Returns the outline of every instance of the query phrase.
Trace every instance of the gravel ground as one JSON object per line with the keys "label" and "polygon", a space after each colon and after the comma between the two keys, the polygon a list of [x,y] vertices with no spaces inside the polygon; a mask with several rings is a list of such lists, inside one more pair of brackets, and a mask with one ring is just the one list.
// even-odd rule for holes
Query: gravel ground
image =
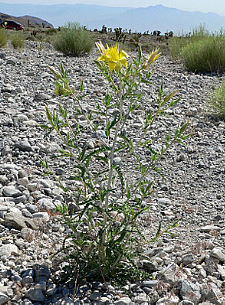
{"label": "gravel ground", "polygon": [[[181,63],[175,63],[167,56],[161,56],[154,66],[153,88],[157,88],[163,80],[166,91],[178,89],[182,100],[157,127],[160,133],[168,132],[183,122],[190,121],[189,129],[190,135],[186,146],[176,145],[167,153],[161,164],[166,180],[158,180],[158,191],[144,203],[151,206],[152,214],[143,216],[139,221],[145,235],[151,237],[159,222],[165,227],[179,218],[179,227],[170,234],[164,235],[155,243],[145,247],[144,251],[149,256],[149,260],[141,261],[142,267],[150,273],[149,280],[140,283],[128,284],[121,288],[114,287],[108,283],[88,283],[80,287],[77,293],[72,285],[57,285],[54,281],[57,274],[50,256],[59,249],[65,233],[54,210],[54,204],[60,203],[64,195],[55,182],[42,175],[44,170],[40,167],[40,159],[47,158],[57,152],[59,146],[54,136],[47,138],[44,131],[38,125],[46,122],[44,105],[48,104],[50,108],[56,107],[59,99],[53,96],[54,79],[46,66],[57,67],[63,63],[75,88],[84,80],[87,96],[84,102],[87,109],[103,96],[106,86],[93,61],[97,56],[96,49],[88,56],[79,58],[65,57],[55,51],[48,45],[39,49],[33,42],[29,42],[24,50],[19,52],[9,48],[0,50],[0,202],[0,304],[17,304],[22,305],[37,304],[92,304],[141,305],[154,304],[160,305],[175,304],[183,305],[202,304],[225,304],[225,218],[224,214],[225,202],[225,121],[211,118],[207,113],[207,99],[214,88],[220,84],[223,76],[211,75],[196,75],[185,70]],[[59,161],[54,165],[59,174],[65,173],[65,162]],[[148,104],[153,93],[142,87],[147,96],[143,101],[143,107]],[[137,138],[138,121],[134,117],[133,134]],[[124,164],[132,178],[132,168],[129,163]],[[70,98],[63,98],[64,102],[71,104]],[[157,132],[153,129],[152,136]]]}

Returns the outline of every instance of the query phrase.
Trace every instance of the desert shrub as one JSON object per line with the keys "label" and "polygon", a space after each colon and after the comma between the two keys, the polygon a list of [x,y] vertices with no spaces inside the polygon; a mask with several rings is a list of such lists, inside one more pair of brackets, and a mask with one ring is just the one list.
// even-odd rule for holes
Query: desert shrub
{"label": "desert shrub", "polygon": [[225,72],[225,36],[209,36],[198,41],[190,43],[183,48],[181,52],[181,57],[184,63],[188,70],[195,72]]}
{"label": "desert shrub", "polygon": [[[179,98],[175,98],[177,91],[165,95],[162,85],[149,107],[143,108],[143,100],[145,92],[140,92],[140,87],[144,84],[151,87],[151,65],[160,55],[156,49],[145,59],[140,48],[136,58],[127,61],[128,53],[120,51],[117,45],[106,48],[99,42],[97,46],[101,55],[96,62],[97,67],[108,83],[104,98],[89,106],[87,111],[84,100],[86,87],[82,81],[77,93],[70,87],[69,82],[66,78],[66,73],[62,64],[59,71],[50,68],[56,79],[55,85],[60,88],[60,93],[64,96],[70,95],[74,101],[71,109],[66,101],[59,104],[57,108],[50,110],[46,104],[47,124],[42,126],[49,134],[53,131],[59,138],[61,145],[58,156],[67,161],[67,173],[59,178],[54,173],[52,166],[52,159],[43,160],[42,164],[46,170],[46,174],[52,175],[59,185],[66,193],[65,200],[57,208],[62,217],[62,222],[66,228],[67,235],[59,253],[64,262],[64,278],[72,278],[75,283],[80,283],[85,280],[126,282],[150,276],[138,269],[138,262],[142,257],[143,243],[154,241],[162,234],[177,226],[175,222],[169,226],[155,228],[156,234],[147,240],[140,230],[141,217],[149,213],[150,206],[145,206],[144,201],[153,193],[156,175],[161,174],[160,161],[170,147],[175,143],[182,143],[186,138],[185,131],[188,123],[179,125],[176,130],[168,135],[157,133],[157,137],[152,137],[152,129],[157,127],[161,117],[166,114],[168,109],[174,106],[179,102]],[[132,132],[133,116],[141,122],[138,132],[139,138]]]}
{"label": "desert shrub", "polygon": [[179,37],[173,37],[173,38],[169,40],[169,48],[170,54],[174,59],[178,59],[180,56],[182,49],[187,45],[189,41],[188,38],[181,36]]}
{"label": "desert shrub", "polygon": [[225,80],[220,84],[222,85],[215,89],[210,98],[209,103],[209,110],[211,114],[215,116],[220,118],[225,119]]}
{"label": "desert shrub", "polygon": [[173,38],[169,40],[169,45],[170,55],[175,59],[181,59],[188,70],[195,72],[223,72],[225,69],[225,35],[222,30],[218,33],[211,34],[203,27],[201,26],[187,35],[181,35]]}
{"label": "desert shrub", "polygon": [[170,54],[174,59],[178,59],[181,55],[181,53],[184,47],[186,47],[189,43],[196,42],[203,39],[204,38],[206,38],[210,36],[210,34],[204,27],[200,26],[192,31],[191,33],[185,35],[185,34],[178,35],[177,37],[175,36],[170,39],[168,44],[169,48]]}
{"label": "desert shrub", "polygon": [[50,28],[46,30],[45,33],[47,35],[55,35],[58,31],[58,30],[54,28]]}
{"label": "desert shrub", "polygon": [[24,37],[23,33],[15,32],[17,33],[14,33],[11,35],[10,36],[11,43],[13,47],[13,48],[18,49],[22,49],[24,46],[25,41],[25,37]]}
{"label": "desert shrub", "polygon": [[53,43],[54,46],[57,51],[61,52],[66,55],[71,55],[78,56],[85,53],[89,53],[93,47],[93,43],[90,32],[89,32],[84,28],[78,24],[74,23],[70,23],[65,27],[61,28],[61,29],[57,34]]}
{"label": "desert shrub", "polygon": [[7,43],[7,35],[5,29],[0,29],[0,46],[1,48],[6,47]]}

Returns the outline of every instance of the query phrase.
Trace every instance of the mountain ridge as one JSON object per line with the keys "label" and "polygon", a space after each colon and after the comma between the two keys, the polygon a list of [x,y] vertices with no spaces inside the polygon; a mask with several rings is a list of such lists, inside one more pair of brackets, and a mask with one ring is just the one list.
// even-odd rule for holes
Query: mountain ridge
{"label": "mountain ridge", "polygon": [[224,28],[225,30],[225,17],[214,13],[191,12],[174,8],[167,7],[163,5],[150,6],[143,8],[119,7],[110,7],[90,4],[56,4],[52,5],[22,4],[14,4],[0,3],[0,9],[2,11],[16,15],[33,15],[48,21],[56,27],[64,25],[70,21],[79,23],[86,26],[90,29],[101,29],[102,25],[109,27],[120,27],[130,29],[134,32],[139,32],[159,30],[162,32],[171,31],[175,33],[187,33],[199,26],[202,25],[207,29],[214,32]]}
{"label": "mountain ridge", "polygon": [[44,25],[46,27],[52,27],[54,26],[47,21],[41,18],[36,17],[28,15],[20,16],[16,17],[5,13],[0,12],[0,20],[2,20],[3,22],[4,19],[9,20],[15,21],[20,23],[21,24],[25,27],[29,25],[30,26],[34,26],[32,27],[38,26],[42,26]]}

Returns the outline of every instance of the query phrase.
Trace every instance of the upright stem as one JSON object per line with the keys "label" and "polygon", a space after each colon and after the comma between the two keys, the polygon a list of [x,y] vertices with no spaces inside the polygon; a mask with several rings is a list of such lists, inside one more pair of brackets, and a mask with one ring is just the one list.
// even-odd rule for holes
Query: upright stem
{"label": "upright stem", "polygon": [[[108,193],[106,195],[104,207],[104,228],[105,228],[108,218],[107,214],[109,202],[109,191],[112,187],[113,166],[113,162],[115,149],[117,141],[119,131],[121,127],[122,118],[123,102],[122,98],[122,94],[121,90],[118,90],[118,95],[120,110],[120,118],[116,125],[115,133],[114,136],[112,146],[110,153],[109,160],[109,175],[107,185],[107,189]],[[105,229],[102,237],[102,241],[103,245],[105,243],[106,231]]]}

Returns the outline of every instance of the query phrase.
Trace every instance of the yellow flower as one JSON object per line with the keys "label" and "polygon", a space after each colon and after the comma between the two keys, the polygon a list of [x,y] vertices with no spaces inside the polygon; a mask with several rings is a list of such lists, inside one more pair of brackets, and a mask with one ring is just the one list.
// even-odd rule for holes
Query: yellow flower
{"label": "yellow flower", "polygon": [[149,55],[147,60],[145,64],[144,63],[144,68],[148,68],[157,58],[158,60],[158,56],[159,57],[161,53],[159,53],[159,49],[155,49],[157,50],[152,51],[150,55]]}
{"label": "yellow flower", "polygon": [[[101,54],[103,55],[107,50],[105,49],[101,41],[100,42],[96,42],[96,46]],[[107,49],[109,49],[108,46],[107,44]]]}
{"label": "yellow flower", "polygon": [[115,70],[119,72],[122,67],[122,66],[127,67],[128,66],[127,59],[129,56],[126,52],[122,50],[122,51],[119,50],[118,45],[113,46],[109,47],[107,44],[107,48],[106,50],[101,42],[100,43],[96,43],[96,45],[101,55],[97,60],[100,61],[104,61],[108,66],[111,72]]}

